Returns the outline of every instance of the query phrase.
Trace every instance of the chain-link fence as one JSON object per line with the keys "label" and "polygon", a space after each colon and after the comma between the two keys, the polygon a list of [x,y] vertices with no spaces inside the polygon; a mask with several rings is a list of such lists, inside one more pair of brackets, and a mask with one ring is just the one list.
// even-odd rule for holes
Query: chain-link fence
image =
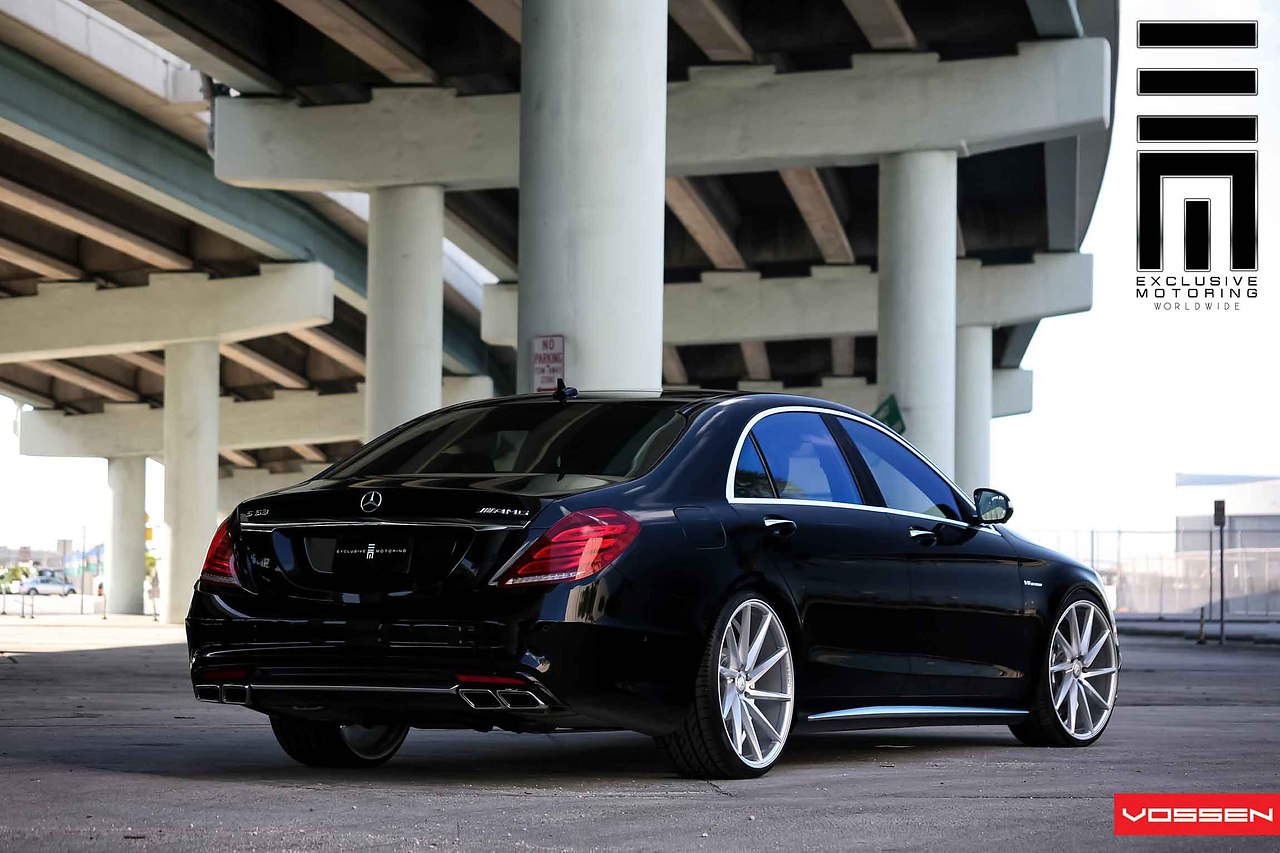
{"label": "chain-link fence", "polygon": [[[1118,612],[1195,617],[1204,606],[1208,615],[1217,615],[1220,607],[1219,564],[1219,535],[1217,529],[1183,529],[1176,531],[1027,531],[1027,537],[1097,568]],[[1280,616],[1280,530],[1226,530],[1224,546],[1226,616]]]}

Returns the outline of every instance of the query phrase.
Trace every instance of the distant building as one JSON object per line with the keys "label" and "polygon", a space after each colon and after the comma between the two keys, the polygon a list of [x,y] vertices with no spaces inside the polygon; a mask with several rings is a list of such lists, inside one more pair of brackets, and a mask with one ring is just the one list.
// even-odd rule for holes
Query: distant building
{"label": "distant building", "polygon": [[1177,551],[1205,551],[1208,546],[1208,533],[1213,527],[1213,506],[1215,500],[1225,500],[1227,513],[1226,538],[1227,547],[1280,548],[1280,475],[1220,475],[1179,473],[1176,479],[1176,509]]}

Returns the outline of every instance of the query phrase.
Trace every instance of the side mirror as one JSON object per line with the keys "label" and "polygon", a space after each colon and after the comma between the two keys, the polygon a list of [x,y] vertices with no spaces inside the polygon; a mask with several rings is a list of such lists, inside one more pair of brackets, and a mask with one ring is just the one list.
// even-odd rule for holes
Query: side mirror
{"label": "side mirror", "polygon": [[1006,522],[1012,517],[1013,509],[1009,496],[993,488],[978,488],[974,493],[974,500],[980,522],[988,524],[1001,524]]}

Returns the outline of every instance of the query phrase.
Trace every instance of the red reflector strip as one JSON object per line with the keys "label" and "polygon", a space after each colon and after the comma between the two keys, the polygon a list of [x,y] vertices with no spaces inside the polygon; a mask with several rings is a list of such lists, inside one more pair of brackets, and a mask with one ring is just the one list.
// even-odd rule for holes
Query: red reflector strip
{"label": "red reflector strip", "polygon": [[1240,836],[1280,835],[1280,793],[1116,793],[1114,797],[1114,834],[1119,835],[1153,835]]}
{"label": "red reflector strip", "polygon": [[239,680],[247,677],[250,671],[246,669],[219,669],[215,670],[203,670],[198,673],[197,680],[204,681],[216,681]]}
{"label": "red reflector strip", "polygon": [[526,686],[527,682],[519,678],[506,676],[488,675],[460,674],[456,676],[459,683],[464,684],[512,685],[522,686]]}

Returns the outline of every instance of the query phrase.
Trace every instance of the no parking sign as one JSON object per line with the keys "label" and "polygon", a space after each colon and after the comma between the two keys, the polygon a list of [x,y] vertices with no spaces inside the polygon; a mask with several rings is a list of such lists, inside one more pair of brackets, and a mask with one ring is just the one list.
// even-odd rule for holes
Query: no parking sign
{"label": "no parking sign", "polygon": [[554,391],[557,387],[557,381],[565,378],[565,337],[561,334],[536,336],[532,340],[532,383],[534,392]]}

